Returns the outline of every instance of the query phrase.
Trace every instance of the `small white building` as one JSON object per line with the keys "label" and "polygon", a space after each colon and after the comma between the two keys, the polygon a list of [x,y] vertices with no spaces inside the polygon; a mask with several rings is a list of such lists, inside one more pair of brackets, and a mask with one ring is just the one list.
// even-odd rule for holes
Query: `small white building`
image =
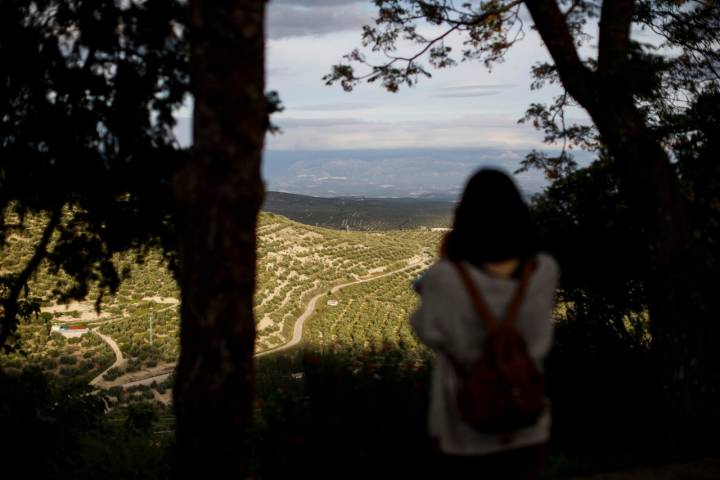
{"label": "small white building", "polygon": [[338,304],[338,300],[330,299],[332,300],[328,300],[327,303],[328,306],[337,306]]}
{"label": "small white building", "polygon": [[66,338],[76,338],[88,333],[89,329],[87,328],[76,328],[78,327],[71,328],[66,325],[52,325],[51,332],[58,333],[62,335]]}

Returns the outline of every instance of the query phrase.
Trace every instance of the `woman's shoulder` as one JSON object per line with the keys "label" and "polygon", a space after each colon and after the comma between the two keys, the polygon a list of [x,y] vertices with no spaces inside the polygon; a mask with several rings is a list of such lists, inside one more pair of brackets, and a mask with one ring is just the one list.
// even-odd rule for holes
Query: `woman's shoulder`
{"label": "woman's shoulder", "polygon": [[[454,285],[458,279],[457,268],[452,261],[444,258],[440,258],[427,269],[423,276],[423,281],[435,284],[445,284],[449,282]],[[559,265],[555,258],[550,254],[546,252],[540,252],[535,256],[536,268],[533,276],[539,278],[547,280],[551,280],[558,277],[559,273]],[[470,264],[471,270],[482,271]]]}
{"label": "woman's shoulder", "polygon": [[559,273],[559,265],[556,259],[550,254],[546,252],[539,252],[535,257],[537,264],[535,276],[550,279],[558,277]]}
{"label": "woman's shoulder", "polygon": [[456,268],[451,260],[443,258],[439,258],[426,270],[425,275],[426,278],[440,279],[448,277],[454,275]]}
{"label": "woman's shoulder", "polygon": [[443,290],[448,288],[453,289],[457,278],[456,268],[451,261],[443,258],[440,258],[433,263],[424,273],[422,276],[422,282],[425,287],[429,287],[433,289],[438,289]]}

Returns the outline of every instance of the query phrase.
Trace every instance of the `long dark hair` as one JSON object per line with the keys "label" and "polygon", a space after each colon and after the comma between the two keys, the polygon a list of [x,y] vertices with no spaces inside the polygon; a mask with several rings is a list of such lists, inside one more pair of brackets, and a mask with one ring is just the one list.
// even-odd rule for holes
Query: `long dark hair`
{"label": "long dark hair", "polygon": [[500,170],[485,168],[475,173],[467,183],[462,198],[455,211],[453,228],[445,237],[442,248],[443,256],[455,261],[466,260],[479,267],[485,263],[517,258],[525,260],[533,256],[537,251],[535,230],[528,207],[512,179]]}

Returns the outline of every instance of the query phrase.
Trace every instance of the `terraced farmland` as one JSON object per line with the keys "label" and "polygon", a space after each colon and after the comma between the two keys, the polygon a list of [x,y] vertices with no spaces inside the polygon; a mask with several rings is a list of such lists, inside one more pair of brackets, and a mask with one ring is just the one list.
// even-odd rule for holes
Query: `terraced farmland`
{"label": "terraced farmland", "polygon": [[[343,348],[359,351],[379,351],[384,348],[400,349],[415,355],[421,351],[407,325],[407,316],[416,301],[408,283],[431,262],[442,233],[425,230],[370,232],[347,232],[304,225],[273,214],[265,213],[260,216],[258,231],[258,271],[255,311],[259,331],[255,349],[259,352],[283,345],[290,339],[296,319],[307,309],[309,298],[324,294],[303,333],[304,345],[311,348]],[[20,325],[19,332],[24,351],[0,357],[0,368],[11,371],[32,364],[55,374],[87,381],[96,377],[94,383],[108,390],[119,403],[132,399],[169,398],[167,373],[172,372],[178,353],[179,315],[178,289],[159,252],[149,252],[138,265],[132,253],[115,256],[118,271],[128,268],[130,273],[115,296],[104,298],[101,314],[94,312],[93,303],[97,291],[91,289],[86,301],[57,306],[51,294],[52,290],[69,282],[62,274],[51,275],[45,268],[30,283],[30,296],[40,301],[42,314],[31,323]],[[0,251],[0,275],[15,272],[29,259],[43,226],[43,218],[30,218],[23,233],[10,235],[6,247]],[[88,328],[87,333],[76,338],[67,338],[49,330],[52,324]],[[122,358],[118,358],[95,331],[116,343]],[[138,385],[138,380],[149,377],[158,378],[154,385]],[[332,287],[360,281],[337,292],[330,294]],[[327,305],[329,300],[338,301],[336,306]]]}
{"label": "terraced farmland", "polygon": [[303,225],[271,214],[266,214],[261,217],[259,230],[258,267],[258,287],[256,295],[256,317],[259,323],[258,351],[284,343],[290,336],[294,320],[303,312],[309,298],[336,285],[377,275],[399,269],[430,256],[439,237],[439,232],[417,231],[377,232],[345,232]]}
{"label": "terraced farmland", "polygon": [[407,270],[372,281],[349,287],[334,294],[327,295],[327,299],[319,307],[307,326],[305,337],[306,345],[317,350],[336,353],[342,350],[360,354],[368,351],[374,353],[392,350],[414,357],[421,355],[424,350],[411,331],[407,318],[418,302],[409,284],[426,268],[424,264]]}

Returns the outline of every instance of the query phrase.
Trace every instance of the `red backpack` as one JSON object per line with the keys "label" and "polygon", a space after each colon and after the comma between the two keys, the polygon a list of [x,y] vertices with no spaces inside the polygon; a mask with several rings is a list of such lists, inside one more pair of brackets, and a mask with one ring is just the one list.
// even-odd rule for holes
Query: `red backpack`
{"label": "red backpack", "polygon": [[480,432],[503,434],[534,424],[543,412],[545,405],[543,376],[528,353],[525,340],[515,328],[515,323],[529,278],[534,267],[533,262],[526,262],[518,285],[502,322],[496,322],[465,267],[457,261],[456,266],[485,328],[486,333],[482,353],[468,372],[455,360],[451,359],[462,381],[457,397],[459,410],[464,421]]}

